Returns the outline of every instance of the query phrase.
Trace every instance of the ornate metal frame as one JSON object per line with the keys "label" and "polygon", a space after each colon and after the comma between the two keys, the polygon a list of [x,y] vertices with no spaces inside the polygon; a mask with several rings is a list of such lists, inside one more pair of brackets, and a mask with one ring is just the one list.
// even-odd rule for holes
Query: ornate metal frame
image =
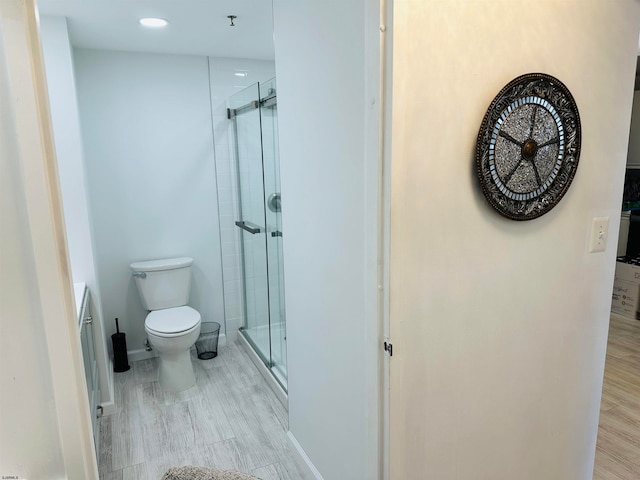
{"label": "ornate metal frame", "polygon": [[521,75],[508,83],[498,94],[488,108],[479,131],[476,147],[476,169],[483,193],[491,205],[501,214],[513,220],[531,220],[546,213],[556,206],[570,186],[578,165],[581,143],[581,130],[579,114],[574,98],[564,84],[550,75],[539,73]]}

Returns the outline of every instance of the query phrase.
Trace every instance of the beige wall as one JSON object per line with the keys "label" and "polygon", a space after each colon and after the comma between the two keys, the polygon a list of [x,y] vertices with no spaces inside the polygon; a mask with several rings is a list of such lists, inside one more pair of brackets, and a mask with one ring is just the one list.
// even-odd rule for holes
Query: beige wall
{"label": "beige wall", "polygon": [[91,425],[70,274],[51,131],[48,123],[49,113],[33,0],[3,0],[0,4],[0,236],[0,393],[0,474],[33,480],[46,479],[92,480],[98,477],[91,435]]}
{"label": "beige wall", "polygon": [[43,332],[43,317],[40,305],[23,182],[23,173],[18,151],[14,113],[12,107],[5,61],[5,38],[0,34],[0,215],[1,223],[0,262],[0,378],[0,475],[16,475],[22,478],[63,478],[64,467],[59,442],[51,375],[48,366],[47,346]]}
{"label": "beige wall", "polygon": [[[581,480],[591,478],[593,464],[624,169],[628,136],[640,13],[639,1],[482,0],[394,1],[394,40],[391,225],[391,332],[394,348],[391,369],[391,479]],[[503,86],[519,74],[544,71],[561,79],[573,93],[580,111],[583,137],[580,164],[571,188],[555,210],[530,222],[512,222],[495,213],[481,195],[474,169],[475,138],[488,105]],[[586,249],[593,217],[610,216],[608,245],[605,253],[589,254]]]}

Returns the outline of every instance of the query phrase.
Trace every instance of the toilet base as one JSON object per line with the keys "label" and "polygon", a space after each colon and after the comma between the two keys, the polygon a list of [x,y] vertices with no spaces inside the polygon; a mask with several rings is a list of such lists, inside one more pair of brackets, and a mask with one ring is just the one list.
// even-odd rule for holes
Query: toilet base
{"label": "toilet base", "polygon": [[158,381],[163,389],[172,392],[180,392],[188,389],[195,385],[196,379],[191,358],[190,349],[185,351],[174,353],[160,353],[159,360]]}

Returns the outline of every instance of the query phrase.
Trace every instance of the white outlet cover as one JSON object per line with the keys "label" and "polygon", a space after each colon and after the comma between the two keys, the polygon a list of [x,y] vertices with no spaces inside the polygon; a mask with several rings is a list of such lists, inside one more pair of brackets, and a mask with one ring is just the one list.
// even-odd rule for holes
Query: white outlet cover
{"label": "white outlet cover", "polygon": [[604,252],[606,248],[608,236],[608,229],[609,217],[597,217],[593,219],[590,238],[589,253]]}

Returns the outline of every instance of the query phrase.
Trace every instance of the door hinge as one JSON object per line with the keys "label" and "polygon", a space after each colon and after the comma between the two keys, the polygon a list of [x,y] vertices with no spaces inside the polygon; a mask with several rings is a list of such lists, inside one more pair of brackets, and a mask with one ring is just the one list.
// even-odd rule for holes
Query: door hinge
{"label": "door hinge", "polygon": [[388,356],[392,356],[393,354],[393,346],[388,337],[386,337],[383,346],[384,350]]}

